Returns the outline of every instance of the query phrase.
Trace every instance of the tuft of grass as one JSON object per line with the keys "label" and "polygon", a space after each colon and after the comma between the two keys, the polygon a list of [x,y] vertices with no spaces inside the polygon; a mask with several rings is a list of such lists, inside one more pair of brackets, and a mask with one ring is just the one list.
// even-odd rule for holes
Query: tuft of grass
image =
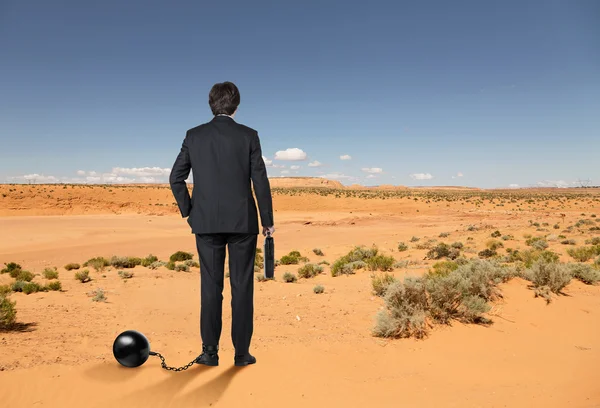
{"label": "tuft of grass", "polygon": [[324,254],[322,250],[318,248],[314,248],[316,249],[313,249],[313,253],[318,256],[324,256]]}
{"label": "tuft of grass", "polygon": [[189,267],[199,268],[200,266],[198,262],[193,260],[188,260],[184,262],[184,266],[185,265]]}
{"label": "tuft of grass", "polygon": [[81,265],[77,263],[69,263],[70,264],[67,264],[63,267],[68,271],[81,269]]}
{"label": "tuft of grass", "polygon": [[93,298],[92,296],[92,301],[97,302],[106,302],[107,300],[104,290],[101,288],[97,288],[92,292]]}
{"label": "tuft of grass", "polygon": [[158,261],[158,257],[155,256],[151,254],[148,255],[148,256],[142,259],[141,266],[145,267],[149,267],[154,263]]}
{"label": "tuft of grass", "polygon": [[383,272],[385,273],[373,274],[371,276],[371,280],[373,292],[376,296],[384,296],[389,286],[398,280],[391,274]]}
{"label": "tuft of grass", "polygon": [[118,275],[123,279],[129,279],[133,277],[134,275],[135,274],[131,271],[118,270]]}
{"label": "tuft of grass", "polygon": [[44,277],[45,278],[49,280],[56,279],[58,279],[59,275],[59,274],[56,267],[52,268],[45,268],[42,273]]}
{"label": "tuft of grass", "polygon": [[188,260],[193,259],[193,254],[188,252],[180,251],[178,251],[173,254],[169,257],[170,262],[180,262]]}
{"label": "tuft of grass", "polygon": [[316,285],[315,287],[314,285],[313,292],[316,294],[320,294],[324,293],[325,287],[321,285]]}
{"label": "tuft of grass", "polygon": [[269,280],[274,280],[274,278],[266,278],[264,275],[260,274],[261,275],[257,275],[256,278],[258,282],[265,282]]}
{"label": "tuft of grass", "polygon": [[94,268],[95,271],[99,272],[103,271],[106,267],[110,265],[110,261],[107,259],[103,257],[95,257],[86,261],[83,265],[83,267],[90,267]]}
{"label": "tuft of grass", "polygon": [[51,282],[50,282],[46,285],[48,289],[49,290],[54,291],[58,291],[62,290],[62,285],[60,281],[56,280],[55,280]]}
{"label": "tuft of grass", "polygon": [[190,270],[188,265],[184,264],[177,264],[174,270],[179,272],[183,271],[184,272],[189,272]]}
{"label": "tuft of grass", "polygon": [[18,273],[18,272],[13,275],[12,271],[18,271],[22,269],[21,265],[14,262],[8,262],[10,263],[5,263],[5,267],[1,270],[0,269],[0,274],[9,273],[11,277],[15,278]]}
{"label": "tuft of grass", "polygon": [[285,283],[293,283],[297,281],[297,278],[295,274],[289,272],[285,272],[282,277]]}
{"label": "tuft of grass", "polygon": [[9,297],[9,293],[4,292],[0,292],[0,329],[7,330],[13,327],[16,321],[17,310],[16,309],[16,302],[11,300]]}
{"label": "tuft of grass", "polygon": [[314,264],[308,263],[298,269],[298,277],[303,278],[311,278],[316,276],[322,273],[323,271],[323,267]]}
{"label": "tuft of grass", "polygon": [[76,280],[78,280],[83,283],[89,282],[91,279],[89,276],[89,271],[88,269],[84,269],[84,270],[76,272],[75,275],[74,274]]}
{"label": "tuft of grass", "polygon": [[600,280],[600,271],[588,264],[578,263],[573,264],[568,264],[573,278],[577,279],[586,284],[591,285],[598,283]]}

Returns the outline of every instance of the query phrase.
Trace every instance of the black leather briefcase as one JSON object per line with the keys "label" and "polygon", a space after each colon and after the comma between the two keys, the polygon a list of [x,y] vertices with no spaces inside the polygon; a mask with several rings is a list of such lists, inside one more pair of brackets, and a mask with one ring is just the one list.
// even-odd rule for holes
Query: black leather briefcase
{"label": "black leather briefcase", "polygon": [[268,233],[265,239],[263,252],[264,254],[264,277],[268,279],[274,278],[275,261],[274,250],[274,241],[272,236]]}

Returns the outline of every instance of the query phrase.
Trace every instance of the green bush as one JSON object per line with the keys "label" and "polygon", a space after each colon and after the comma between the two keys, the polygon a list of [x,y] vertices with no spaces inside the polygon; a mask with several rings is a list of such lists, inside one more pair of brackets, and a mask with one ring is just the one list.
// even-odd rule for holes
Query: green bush
{"label": "green bush", "polygon": [[379,254],[371,258],[368,258],[365,262],[369,270],[374,271],[378,270],[383,271],[392,271],[395,260],[392,256],[387,256]]}
{"label": "green bush", "polygon": [[384,296],[387,289],[390,285],[398,280],[391,274],[383,272],[385,273],[371,275],[371,280],[372,284],[373,292],[376,296]]}
{"label": "green bush", "polygon": [[15,301],[11,301],[7,293],[0,293],[0,329],[6,330],[12,328],[16,321],[16,314],[17,314]]}
{"label": "green bush", "polygon": [[80,269],[81,265],[77,263],[69,263],[64,266],[64,269],[68,270],[66,271],[76,270]]}
{"label": "green bush", "polygon": [[577,261],[581,262],[585,262],[593,258],[596,253],[595,247],[580,247],[576,248],[571,248],[567,249],[567,254]]}
{"label": "green bush", "polygon": [[184,264],[177,264],[174,270],[179,272],[183,271],[184,272],[189,272],[189,266],[188,266]]}
{"label": "green bush", "polygon": [[83,265],[85,267],[91,267],[95,270],[99,272],[104,270],[105,268],[106,267],[110,265],[110,261],[107,259],[103,257],[95,257],[86,261]]}
{"label": "green bush", "polygon": [[543,296],[550,303],[549,291],[557,294],[561,293],[562,289],[569,284],[572,278],[572,274],[569,266],[553,262],[548,262],[542,259],[539,259],[533,263],[531,267],[525,272],[524,277],[532,282],[533,285],[536,290],[536,296]]}
{"label": "green bush", "polygon": [[81,281],[79,282],[85,283],[91,280],[91,279],[89,276],[89,270],[85,269],[81,271],[75,273],[75,279]]}
{"label": "green bush", "polygon": [[283,265],[294,265],[299,263],[299,261],[298,257],[293,256],[289,255],[285,255],[281,257],[280,262]]}
{"label": "green bush", "polygon": [[44,287],[35,282],[28,282],[23,285],[22,290],[23,293],[28,294],[35,293],[41,291],[45,291],[48,289]]}
{"label": "green bush", "polygon": [[447,244],[443,243],[440,243],[428,251],[425,257],[428,259],[436,260],[444,258],[452,259],[456,259],[460,255],[460,251],[456,248],[453,248]]}
{"label": "green bush", "polygon": [[49,280],[55,279],[58,279],[59,275],[57,268],[45,268],[43,271],[43,277]]}
{"label": "green bush", "polygon": [[28,282],[31,282],[35,275],[32,273],[28,271],[22,270],[21,269],[15,279]]}
{"label": "green bush", "polygon": [[320,266],[314,264],[308,263],[298,269],[298,276],[301,278],[311,278],[316,276],[322,273],[324,269]]}
{"label": "green bush", "polygon": [[569,264],[570,270],[573,277],[577,279],[586,284],[591,285],[595,284],[600,281],[600,272],[592,266],[588,264],[578,263],[573,264]]}
{"label": "green bush", "polygon": [[[331,275],[334,277],[344,274],[346,275],[355,273],[355,270],[363,268],[367,265],[368,260],[376,257],[378,253],[378,249],[374,246],[367,248],[363,246],[357,246],[347,254],[335,261],[331,268]],[[376,264],[383,261],[374,261]]]}
{"label": "green bush", "polygon": [[62,289],[62,285],[60,281],[56,280],[51,282],[50,281],[47,285],[47,288],[52,291],[59,291]]}
{"label": "green bush", "polygon": [[11,287],[14,292],[21,292],[23,291],[23,287],[27,284],[27,282],[19,280],[16,281],[11,284]]}
{"label": "green bush", "polygon": [[497,240],[491,239],[486,242],[486,247],[491,250],[494,251],[504,246],[503,243]]}
{"label": "green bush", "polygon": [[142,259],[138,257],[123,257],[113,256],[110,260],[110,265],[115,268],[120,269],[125,268],[123,269],[135,268],[135,266],[142,264]]}
{"label": "green bush", "polygon": [[454,271],[460,267],[458,263],[454,261],[441,261],[436,263],[432,265],[432,270],[428,271],[427,274],[428,277],[441,276],[445,276]]}
{"label": "green bush", "polygon": [[184,262],[184,266],[185,265],[191,268],[191,267],[198,268],[200,267],[199,263],[193,260],[188,260]]}
{"label": "green bush", "polygon": [[315,248],[314,250],[313,248],[313,253],[318,256],[324,256],[324,254],[322,250],[317,248]]}
{"label": "green bush", "polygon": [[320,294],[324,292],[324,287],[321,285],[317,285],[313,288],[313,292],[316,294]]}
{"label": "green bush", "polygon": [[403,252],[407,250],[408,250],[408,246],[403,242],[400,242],[397,248],[399,252]]}
{"label": "green bush", "polygon": [[455,242],[451,244],[451,247],[459,250],[462,249],[463,249],[464,246],[462,242]]}
{"label": "green bush", "polygon": [[150,269],[155,270],[163,266],[166,266],[167,264],[167,262],[160,261],[156,261],[152,263],[147,267]]}
{"label": "green bush", "polygon": [[295,274],[289,272],[285,272],[282,277],[285,283],[293,283],[297,281],[297,278]]}
{"label": "green bush", "polygon": [[169,262],[165,264],[165,267],[169,270],[175,270],[176,266],[175,262],[169,261]]}
{"label": "green bush", "polygon": [[148,255],[148,256],[143,259],[142,258],[141,266],[145,267],[149,267],[154,263],[158,261],[158,257],[155,256],[151,254]]}
{"label": "green bush", "polygon": [[193,259],[193,254],[191,253],[186,252],[182,251],[178,251],[173,254],[169,257],[170,262],[180,262],[185,261],[191,259]]}
{"label": "green bush", "polygon": [[[15,278],[20,270],[22,269],[21,265],[14,262],[8,262],[10,263],[5,263],[5,267],[1,271],[0,269],[0,274],[9,273],[11,277]],[[16,271],[13,277],[13,271]]]}
{"label": "green bush", "polygon": [[490,258],[497,255],[497,252],[488,248],[486,248],[478,253],[478,257],[483,258]]}

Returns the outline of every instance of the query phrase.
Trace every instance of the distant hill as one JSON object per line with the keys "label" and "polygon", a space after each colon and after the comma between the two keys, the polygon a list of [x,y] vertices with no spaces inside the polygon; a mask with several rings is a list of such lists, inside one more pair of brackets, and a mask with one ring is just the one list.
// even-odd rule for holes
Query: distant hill
{"label": "distant hill", "polygon": [[339,181],[329,180],[324,178],[312,177],[275,177],[269,179],[271,187],[280,188],[288,188],[311,187],[320,187],[336,189],[346,189]]}

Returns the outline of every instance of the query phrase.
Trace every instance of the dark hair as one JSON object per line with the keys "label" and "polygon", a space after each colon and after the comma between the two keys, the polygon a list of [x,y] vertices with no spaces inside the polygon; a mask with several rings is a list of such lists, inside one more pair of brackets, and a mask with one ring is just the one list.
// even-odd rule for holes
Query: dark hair
{"label": "dark hair", "polygon": [[221,83],[218,83],[213,86],[209,94],[209,104],[213,115],[224,114],[230,115],[234,113],[240,103],[240,94],[236,85],[231,82],[225,82]]}

